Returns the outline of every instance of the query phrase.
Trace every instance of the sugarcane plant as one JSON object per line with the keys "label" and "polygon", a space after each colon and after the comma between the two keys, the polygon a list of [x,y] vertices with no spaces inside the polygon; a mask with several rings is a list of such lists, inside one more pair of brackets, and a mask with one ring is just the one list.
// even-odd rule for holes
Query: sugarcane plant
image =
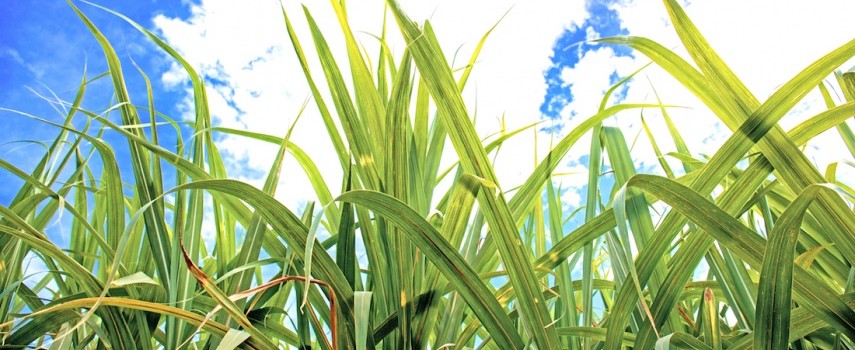
{"label": "sugarcane plant", "polygon": [[[5,348],[108,349],[248,348],[389,349],[431,348],[548,349],[749,349],[855,349],[855,217],[850,179],[837,178],[836,166],[853,166],[855,139],[848,122],[855,113],[855,73],[840,73],[841,66],[855,54],[855,39],[811,63],[761,102],[728,67],[674,0],[663,1],[688,57],[646,38],[626,36],[597,39],[599,44],[628,46],[668,73],[732,131],[725,143],[708,158],[692,154],[669,116],[668,104],[630,101],[609,104],[611,94],[633,77],[628,75],[604,95],[598,111],[561,136],[518,188],[499,183],[493,165],[504,141],[537,128],[533,125],[486,138],[476,133],[470,108],[461,94],[489,36],[489,29],[461,68],[450,65],[429,21],[414,23],[395,0],[388,0],[377,56],[365,51],[350,28],[344,1],[330,1],[341,28],[320,28],[307,7],[301,14],[281,10],[287,34],[311,92],[310,108],[316,108],[328,134],[318,136],[334,148],[344,181],[330,184],[313,159],[290,138],[296,124],[283,136],[227,128],[212,123],[204,79],[180,54],[148,29],[106,8],[141,32],[185,70],[192,85],[195,119],[180,122],[158,112],[147,73],[124,66],[107,38],[72,1],[68,3],[103,49],[108,72],[83,76],[73,101],[48,100],[68,111],[62,123],[4,108],[3,113],[38,120],[58,133],[34,168],[26,170],[0,157],[0,167],[23,181],[15,197],[0,206],[0,346]],[[279,149],[261,187],[230,178],[216,140],[225,135],[274,144]],[[639,169],[623,131],[602,122],[616,115],[636,117],[663,118],[676,149],[663,152],[650,132],[645,133],[660,159],[660,169]],[[586,204],[579,209],[562,205],[559,168],[569,150],[590,134]],[[299,208],[287,207],[275,198],[285,156],[295,158],[310,181],[317,200]],[[845,146],[844,161],[819,171],[800,148],[828,129],[836,129]],[[828,108],[788,131],[777,124],[809,92],[819,90]],[[98,111],[83,108],[88,84],[109,79],[114,93],[108,108]],[[70,236],[67,247],[53,241],[48,224],[61,214]],[[127,73],[143,76],[149,94],[131,97],[124,78]],[[335,57],[324,32],[334,30],[344,38],[346,57]],[[216,243],[208,247],[202,237],[203,221],[214,220]],[[30,258],[42,260],[48,271],[32,276],[23,274]],[[385,43],[397,29],[407,47],[395,53]],[[291,21],[306,21],[310,37],[297,36]],[[121,135],[123,145],[112,144],[102,136],[107,132]],[[443,154],[456,156],[450,167],[441,166]],[[615,183],[612,192],[597,187],[603,180]],[[579,211],[585,213],[581,225],[568,220]],[[127,147],[130,157],[116,157],[116,147]],[[164,134],[174,134],[175,145],[161,142]],[[700,265],[710,267],[705,276],[696,276]]]}

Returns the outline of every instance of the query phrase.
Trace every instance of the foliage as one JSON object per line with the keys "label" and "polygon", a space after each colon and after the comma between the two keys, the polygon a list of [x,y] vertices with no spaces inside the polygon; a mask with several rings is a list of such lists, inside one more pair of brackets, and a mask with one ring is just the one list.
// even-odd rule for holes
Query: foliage
{"label": "foliage", "polygon": [[[102,47],[110,72],[82,81],[63,124],[42,120],[60,132],[37,166],[28,172],[0,158],[0,166],[24,181],[15,198],[0,207],[0,317],[3,346],[19,347],[148,349],[190,347],[267,349],[285,347],[332,349],[477,347],[559,349],[679,348],[712,349],[854,348],[855,308],[855,215],[850,204],[855,192],[835,177],[836,163],[821,173],[798,148],[829,128],[836,128],[846,145],[855,145],[855,137],[845,122],[855,114],[855,74],[834,71],[855,53],[855,39],[814,62],[761,103],[717,55],[674,0],[664,1],[691,63],[650,39],[635,37],[606,38],[599,41],[631,47],[667,71],[734,132],[724,145],[709,159],[694,159],[661,104],[623,103],[602,108],[560,139],[521,186],[509,192],[498,183],[490,158],[516,130],[486,144],[478,137],[461,94],[487,35],[457,75],[447,63],[429,22],[417,26],[393,0],[387,5],[408,47],[398,58],[382,44],[376,57],[368,57],[351,32],[343,2],[332,1],[346,43],[348,72],[342,70],[308,9],[303,12],[312,38],[296,37],[291,21],[299,14],[281,14],[346,179],[341,192],[332,190],[312,159],[288,137],[215,127],[211,123],[203,80],[179,54],[149,31],[121,15],[185,68],[192,81],[196,116],[189,128],[155,112],[150,88],[146,106],[135,105],[125,86],[125,71],[107,38],[70,2]],[[682,163],[682,172],[661,161],[663,176],[638,174],[623,133],[600,122],[619,112],[636,112],[644,108],[661,109],[677,150],[670,154]],[[261,189],[229,178],[215,141],[219,132],[277,144],[280,150]],[[587,206],[563,209],[552,174],[570,148],[589,132],[592,136]],[[323,208],[287,208],[274,198],[285,156],[296,158],[308,176]],[[828,109],[787,132],[776,124],[805,95],[816,88],[825,96]],[[88,82],[110,78],[116,99],[105,113],[81,108]],[[48,223],[59,214],[69,216],[70,244],[62,248],[49,238]],[[121,160],[102,136],[107,130],[124,136],[131,158]],[[216,246],[207,248],[201,237],[205,212],[213,215]],[[23,276],[28,255],[43,260],[49,272],[38,276]],[[452,169],[439,168],[447,139],[458,158]],[[315,71],[301,44],[311,39],[323,73]],[[573,228],[564,223],[576,208],[585,211],[585,223]],[[176,145],[163,145],[157,137],[171,128],[178,134]],[[837,85],[848,102],[835,106],[827,88]],[[620,189],[604,194],[596,185],[607,177]],[[670,209],[660,215],[650,209],[660,201]],[[446,175],[454,179],[449,190],[437,185]],[[707,276],[694,277],[700,265],[710,266]],[[86,119],[85,129],[74,128],[73,119]],[[107,115],[119,113],[122,124],[113,123]],[[318,240],[320,231],[331,233],[328,239]],[[606,157],[612,171],[603,173]]]}

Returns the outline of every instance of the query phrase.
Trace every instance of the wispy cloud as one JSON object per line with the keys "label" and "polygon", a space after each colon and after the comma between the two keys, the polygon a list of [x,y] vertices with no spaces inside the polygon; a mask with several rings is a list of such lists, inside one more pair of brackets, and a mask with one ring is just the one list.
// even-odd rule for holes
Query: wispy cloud
{"label": "wispy cloud", "polygon": [[[272,1],[243,4],[217,0],[206,0],[195,6],[189,19],[183,20],[159,16],[153,21],[164,37],[206,76],[209,82],[209,97],[216,122],[226,126],[283,135],[295,116],[300,103],[309,93],[286,33],[278,4]],[[514,4],[511,0],[476,4],[447,1],[431,2],[405,1],[402,5],[411,17],[417,20],[431,19],[446,53],[458,68],[465,63],[483,34],[508,12],[485,46],[464,94],[473,114],[477,114],[477,129],[481,135],[516,129],[540,120],[539,105],[547,91],[542,73],[550,66],[555,38],[567,28],[583,23],[588,15],[583,2],[556,1]],[[324,141],[326,132],[313,105],[299,123],[293,141],[305,147],[327,177],[330,187],[337,188],[342,176],[332,148]],[[231,173],[257,183],[259,170],[266,171],[275,152],[274,148],[225,136],[219,144],[232,161]],[[518,137],[502,149],[502,159],[496,166],[504,188],[519,185],[534,166],[535,145],[533,132]],[[377,52],[379,47],[375,38],[365,33],[380,33],[384,8],[382,1],[365,1],[348,7],[349,23],[367,52]],[[309,8],[337,55],[339,63],[346,67],[346,58],[336,17],[327,4],[311,4]],[[311,188],[294,163],[286,161],[286,174],[279,197],[291,206],[314,197]],[[312,62],[313,50],[301,7],[289,1],[285,6]],[[162,77],[165,83],[178,87],[184,78],[177,65]],[[405,45],[397,33],[391,32],[390,45],[399,55]],[[541,135],[541,156],[545,154],[548,138]],[[321,68],[314,66],[313,73],[321,77]]]}
{"label": "wispy cloud", "polygon": [[[584,43],[593,38],[622,34],[646,36],[675,49],[681,47],[660,1],[558,1],[526,2],[500,1],[473,3],[442,0],[438,1],[403,1],[403,8],[416,20],[430,19],[446,54],[459,67],[466,61],[483,33],[510,9],[508,15],[490,37],[464,93],[480,135],[515,129],[547,118],[545,126],[563,126],[564,132],[595,112],[603,92],[619,78],[649,62],[646,58],[623,48]],[[224,126],[283,135],[309,92],[287,37],[277,1],[265,1],[239,4],[222,0],[205,0],[194,6],[187,20],[158,16],[153,22],[164,38],[204,74],[209,82],[209,98],[216,123]],[[846,15],[854,10],[852,2],[828,1],[801,3],[716,1],[688,3],[685,10],[746,85],[762,100],[803,67],[851,37]],[[634,102],[655,102],[653,87],[666,103],[690,107],[672,110],[672,117],[695,154],[711,154],[730,133],[694,97],[660,69],[651,66],[627,85],[620,98]],[[535,166],[535,155],[543,157],[556,134],[528,132],[507,142],[495,166],[503,189],[519,185]],[[324,141],[327,134],[312,103],[294,133],[293,141],[303,146],[320,167],[332,189],[337,189],[342,176],[331,145]],[[275,153],[275,147],[224,135],[218,143],[231,162],[230,174],[259,184]],[[351,4],[348,9],[351,26],[367,53],[378,52],[378,42],[370,34],[380,33],[384,2],[375,0]],[[279,196],[289,207],[297,208],[315,195],[296,163],[288,160]],[[337,21],[328,4],[308,4],[343,68],[347,62]],[[314,75],[321,77],[300,4],[288,1],[285,6],[310,58]],[[609,119],[605,124],[621,126],[630,143],[642,132],[637,110]],[[781,123],[791,126],[823,107],[814,93]],[[656,129],[655,136],[666,152],[674,149],[656,110],[645,110],[646,121]],[[582,158],[588,151],[587,140],[581,140],[560,171],[584,173]],[[656,161],[646,137],[640,136],[632,152],[642,167],[652,167]],[[577,206],[581,198],[576,192],[585,185],[586,176],[562,177],[563,186],[575,194],[565,195],[566,205]],[[177,65],[161,77],[165,83],[186,88],[186,80]],[[831,149],[841,147],[837,138],[830,142],[821,137],[811,143],[811,148]],[[837,160],[833,152],[810,153],[821,166]],[[405,46],[393,31],[390,45],[398,55]]]}
{"label": "wispy cloud", "polygon": [[35,76],[36,79],[41,79],[44,74],[44,70],[31,63],[24,60],[16,49],[6,48],[1,50],[0,51],[0,56],[8,57]]}

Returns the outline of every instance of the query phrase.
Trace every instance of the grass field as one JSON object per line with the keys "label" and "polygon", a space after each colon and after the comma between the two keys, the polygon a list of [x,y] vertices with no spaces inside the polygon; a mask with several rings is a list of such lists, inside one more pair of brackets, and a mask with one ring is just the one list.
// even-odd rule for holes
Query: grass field
{"label": "grass field", "polygon": [[[58,133],[33,169],[25,169],[0,158],[0,168],[24,181],[12,201],[0,204],[0,343],[5,348],[100,349],[206,348],[401,349],[415,348],[560,349],[855,349],[855,193],[851,180],[836,177],[836,167],[855,167],[855,135],[847,123],[855,114],[855,72],[841,73],[841,66],[855,55],[855,39],[813,62],[763,101],[757,99],[721,59],[674,0],[663,1],[690,60],[655,42],[641,37],[604,38],[600,42],[630,47],[669,73],[732,130],[728,139],[713,155],[698,159],[688,148],[666,112],[674,106],[628,101],[609,106],[609,91],[596,113],[558,139],[520,187],[504,188],[492,166],[501,143],[529,129],[510,131],[483,143],[461,94],[484,41],[461,69],[450,67],[429,23],[413,23],[394,0],[390,0],[386,35],[401,35],[408,44],[405,52],[366,52],[351,32],[343,5],[332,0],[341,28],[318,28],[310,12],[281,14],[313,95],[310,108],[318,108],[328,133],[318,137],[333,145],[346,181],[332,184],[290,134],[272,135],[213,126],[203,80],[177,52],[140,25],[130,22],[185,68],[192,81],[196,119],[180,123],[154,111],[152,94],[130,96],[123,75],[146,73],[122,66],[110,42],[80,10],[71,6],[101,45],[110,71],[83,77],[74,100],[61,103],[69,110],[64,124],[21,113],[18,118],[36,118]],[[602,121],[618,113],[640,113],[644,109],[660,111],[676,150],[655,148],[664,176],[640,173],[628,145],[633,140]],[[279,152],[260,188],[229,177],[215,140],[225,134],[275,144]],[[563,208],[554,172],[570,148],[591,134],[586,206]],[[285,156],[298,160],[319,201],[300,208],[287,207],[275,199]],[[848,148],[840,150],[843,161],[819,170],[802,151],[805,143],[832,128]],[[819,90],[828,108],[788,131],[777,124],[809,92]],[[98,79],[111,81],[115,96],[106,112],[83,109],[88,83]],[[337,32],[345,38],[347,65],[333,56],[323,33]],[[53,242],[48,227],[60,215],[70,237],[67,247]],[[47,273],[24,275],[32,256],[44,263]],[[448,140],[457,158],[449,169],[440,164]],[[309,23],[311,37],[297,37],[291,25],[298,21]],[[202,238],[203,224],[215,227],[216,243],[210,247]],[[106,132],[122,135],[127,144],[113,145],[102,137]],[[567,225],[569,216],[584,211],[584,224]],[[602,179],[616,184],[611,192],[597,189]],[[130,158],[116,157],[115,147],[128,147]],[[176,144],[161,143],[164,133],[175,133]],[[307,56],[303,44],[318,51]]]}

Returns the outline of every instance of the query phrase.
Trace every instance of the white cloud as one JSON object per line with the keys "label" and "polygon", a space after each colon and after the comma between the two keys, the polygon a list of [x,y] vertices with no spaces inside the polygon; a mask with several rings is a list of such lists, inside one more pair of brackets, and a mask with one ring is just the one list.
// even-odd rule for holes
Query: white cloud
{"label": "white cloud", "polygon": [[[612,47],[603,47],[586,52],[573,69],[565,66],[561,73],[561,77],[565,84],[569,86],[570,92],[573,97],[573,101],[567,105],[561,113],[563,118],[570,119],[570,113],[574,113],[583,118],[595,114],[606,91],[611,87],[610,76],[615,72],[622,77],[632,73],[637,67],[637,62],[630,57],[616,57]],[[577,118],[580,123],[581,118]]]}
{"label": "white cloud", "polygon": [[[477,130],[482,137],[504,129],[509,131],[541,120],[539,109],[546,91],[543,73],[550,65],[555,41],[565,28],[583,29],[589,39],[603,35],[583,26],[588,16],[585,1],[474,2],[402,0],[403,9],[417,22],[429,18],[449,60],[457,51],[456,68],[464,64],[482,36],[509,8],[509,14],[490,36],[464,93],[471,113],[477,113]],[[220,83],[209,86],[209,100],[217,124],[283,136],[309,91],[287,35],[277,1],[238,3],[222,0],[202,0],[187,21],[159,16],[153,21],[163,37],[205,75]],[[733,1],[694,1],[685,9],[713,46],[762,101],[779,86],[813,60],[852,37],[846,16],[854,11],[855,3],[839,1],[791,2],[753,1],[748,3]],[[651,84],[666,103],[691,107],[669,111],[693,153],[711,154],[729,134],[713,115],[663,70],[651,66],[630,83],[625,95],[628,102],[655,102]],[[560,114],[565,117],[565,132],[596,111],[613,71],[624,76],[647,62],[646,57],[616,57],[612,48],[606,47],[585,52],[575,68],[562,70],[560,77],[575,98]],[[612,6],[630,34],[649,37],[684,55],[661,1],[622,1]],[[505,144],[495,166],[503,189],[519,186],[535,166],[534,155],[545,157],[552,136],[540,134],[535,143],[535,132],[524,132]],[[339,191],[342,172],[316,109],[312,101],[291,139],[306,150],[319,167],[334,195]],[[218,143],[229,159],[230,173],[258,185],[270,166],[277,147],[226,136]],[[360,44],[374,57],[378,49],[377,41],[367,33],[380,34],[384,2],[380,0],[350,2],[348,10],[350,24]],[[314,200],[314,193],[298,165],[289,156],[278,197],[295,211],[305,200]],[[349,70],[337,18],[328,3],[307,4],[345,73]],[[315,80],[323,85],[323,74],[318,64],[300,4],[289,0],[284,4],[308,57]],[[641,132],[637,109],[605,122],[622,128],[629,144]],[[674,150],[657,110],[644,110],[645,119],[656,131],[658,145],[667,153]],[[634,146],[633,154],[643,166],[655,165],[655,158],[644,134]],[[817,94],[810,95],[809,102],[783,122],[787,126],[816,113]],[[398,56],[404,48],[391,15],[388,19],[391,50]],[[184,78],[177,65],[161,78],[167,84],[178,86]],[[587,176],[574,176],[560,179],[565,188],[580,189]],[[571,150],[569,160],[576,160],[589,151],[587,137]],[[808,147],[842,147],[820,137]],[[837,153],[817,154],[811,155],[824,165]],[[565,193],[564,203],[578,205],[582,198]],[[558,171],[579,170],[580,164],[571,162]]]}
{"label": "white cloud", "polygon": [[[309,93],[304,77],[291,47],[277,1],[262,1],[245,4],[219,0],[205,0],[193,8],[191,17],[185,21],[159,16],[154,21],[162,36],[204,75],[223,83],[208,87],[208,98],[216,124],[278,135],[284,135],[302,101]],[[483,34],[507,12],[507,16],[491,35],[472,74],[464,94],[473,115],[477,109],[477,131],[484,136],[500,131],[503,126],[508,131],[539,121],[539,110],[546,88],[542,73],[549,65],[554,41],[564,28],[581,24],[587,15],[583,1],[554,1],[516,4],[512,1],[497,1],[486,3],[443,1],[434,2],[403,1],[402,6],[412,19],[419,21],[430,18],[449,61],[457,53],[455,67],[465,64]],[[297,126],[292,140],[303,147],[318,164],[334,195],[340,187],[341,171],[331,145],[321,140],[329,139],[313,102]],[[219,144],[231,161],[230,175],[258,182],[257,175],[267,172],[276,148],[240,138],[224,137]],[[496,166],[503,188],[511,188],[521,183],[534,166],[534,132],[527,132],[507,142]],[[349,4],[348,10],[349,22],[357,38],[369,54],[376,55],[378,46],[375,38],[365,33],[380,34],[384,1],[375,0]],[[336,18],[329,4],[312,3],[308,6],[334,52],[343,71],[347,73],[346,54]],[[298,208],[301,202],[314,199],[314,192],[297,164],[288,161],[279,197],[291,208]],[[311,63],[315,81],[322,82],[323,78],[301,8],[294,2],[286,2],[285,7]],[[399,56],[404,45],[390,14],[391,49]],[[177,65],[162,77],[165,84],[174,86],[186,79]],[[546,143],[541,142],[540,157],[545,154]],[[454,150],[448,144],[447,154]]]}
{"label": "white cloud", "polygon": [[[299,65],[288,41],[284,23],[277,1],[262,1],[237,4],[225,1],[205,1],[193,8],[191,17],[186,21],[159,16],[153,21],[166,40],[180,51],[185,59],[211,82],[207,86],[209,104],[215,124],[226,127],[284,136],[287,129],[293,122],[309,92]],[[254,141],[241,137],[224,136],[218,143],[227,160],[229,174],[255,184],[264,182],[259,176],[268,172],[277,150],[275,145]],[[292,140],[303,146],[318,164],[337,164],[330,145],[317,141],[320,135],[327,135],[316,111],[302,118]],[[302,171],[291,157],[284,165],[283,183],[278,194],[295,210],[300,202],[311,198],[313,193]],[[165,83],[174,85],[187,77],[175,64],[163,77]],[[331,187],[338,188],[338,182],[330,182]],[[187,114],[192,113],[192,108],[187,108]],[[308,36],[304,36],[305,42],[310,40]]]}
{"label": "white cloud", "polygon": [[[692,1],[684,10],[714,48],[761,102],[810,63],[852,38],[852,31],[846,15],[855,11],[855,3],[843,1],[793,2],[761,1]],[[671,109],[669,113],[693,152],[711,155],[731,133],[705,107],[672,78],[656,67],[650,67],[628,84],[627,100],[634,102],[656,102],[651,86],[655,87],[664,103],[691,107],[687,109]],[[607,81],[605,74],[616,68],[622,75],[621,69],[635,69],[649,60],[636,52],[634,61],[598,49],[585,53],[577,67],[561,73],[565,84],[572,84],[574,99],[561,114],[568,118],[572,113],[584,118],[591,115],[591,106],[598,102],[597,96]],[[674,50],[683,57],[687,57],[661,2],[651,1],[623,1],[611,7],[619,13],[622,25],[631,35],[648,37]],[[809,157],[816,161],[821,170],[830,162],[839,161],[840,153],[826,150],[843,148],[838,136],[826,137],[821,136],[813,140],[808,148]],[[781,121],[781,125],[786,129],[817,113],[825,108],[818,93],[813,92]],[[657,142],[665,153],[675,150],[657,110],[646,110],[644,114],[648,123],[652,123]],[[620,117],[606,122],[620,125],[629,143],[640,131],[639,112],[623,112]],[[646,137],[642,135],[632,155],[644,165],[654,165],[655,158]],[[578,156],[586,151],[582,151],[570,156]],[[814,152],[821,149],[826,152]]]}
{"label": "white cloud", "polygon": [[556,172],[553,181],[556,189],[560,188],[562,190],[561,197],[561,206],[566,210],[571,211],[585,204],[582,197],[584,186],[587,184],[588,172],[586,167],[576,162],[570,162],[568,165],[563,167],[560,172]]}

